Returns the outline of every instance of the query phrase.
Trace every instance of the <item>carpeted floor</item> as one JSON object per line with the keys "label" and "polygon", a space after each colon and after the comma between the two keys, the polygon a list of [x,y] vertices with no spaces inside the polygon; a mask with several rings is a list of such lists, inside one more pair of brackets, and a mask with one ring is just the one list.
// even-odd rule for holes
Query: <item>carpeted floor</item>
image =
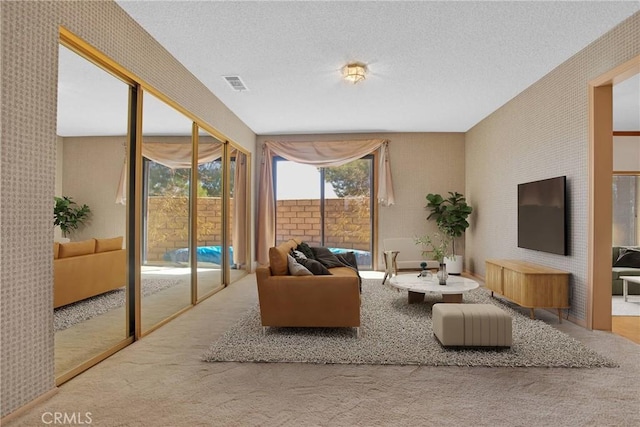
{"label": "carpeted floor", "polygon": [[533,320],[491,296],[485,288],[479,288],[464,295],[465,303],[495,304],[511,314],[513,322],[513,346],[508,349],[447,349],[442,347],[433,335],[431,320],[432,305],[442,299],[439,294],[427,294],[423,304],[407,304],[407,292],[401,292],[382,285],[380,280],[363,280],[361,319],[361,337],[357,339],[352,328],[268,328],[267,333],[263,334],[260,320],[259,309],[256,305],[232,328],[213,344],[204,356],[205,361],[271,362],[304,362],[309,363],[450,366],[527,367],[615,367],[616,363],[598,354],[581,343],[540,320]]}
{"label": "carpeted floor", "polygon": [[[64,330],[78,323],[92,318],[105,313],[115,308],[124,306],[126,298],[124,287],[68,305],[54,309],[54,331],[59,331]],[[142,278],[142,296],[148,296],[181,283],[179,279],[153,278]]]}
{"label": "carpeted floor", "polygon": [[570,369],[558,368],[504,368],[398,365],[361,365],[347,364],[202,362],[201,357],[208,347],[236,324],[257,301],[256,275],[249,275],[77,377],[59,387],[52,397],[29,406],[21,415],[6,423],[6,427],[40,427],[45,413],[91,414],[92,425],[103,427],[285,426],[425,426],[530,427],[639,426],[640,419],[640,345],[608,332],[587,330],[568,321],[558,322],[557,316],[545,310],[536,310],[537,317],[601,354],[605,354],[620,364],[620,368]]}

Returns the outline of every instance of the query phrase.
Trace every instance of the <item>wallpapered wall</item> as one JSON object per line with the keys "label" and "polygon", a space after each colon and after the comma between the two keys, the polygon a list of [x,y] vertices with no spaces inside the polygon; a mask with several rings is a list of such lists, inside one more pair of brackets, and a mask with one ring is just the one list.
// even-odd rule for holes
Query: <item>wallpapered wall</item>
{"label": "wallpapered wall", "polygon": [[613,141],[614,156],[613,161],[613,171],[633,171],[637,172],[640,171],[640,136],[614,136]]}
{"label": "wallpapered wall", "polygon": [[70,235],[71,240],[76,241],[92,238],[107,238],[126,235],[126,206],[115,203],[117,189],[125,156],[123,144],[126,137],[73,137],[63,139],[63,150],[62,193],[66,196],[70,196],[78,205],[87,204],[92,212],[87,223]]}
{"label": "wallpapered wall", "polygon": [[[640,13],[637,13],[561,65],[471,129],[466,135],[466,189],[470,202],[477,208],[466,238],[468,265],[472,271],[483,276],[485,271],[484,261],[489,258],[508,258],[521,259],[571,272],[570,289],[571,307],[570,314],[578,319],[586,320],[588,243],[588,81],[640,54]],[[569,256],[561,256],[517,248],[517,184],[562,175],[567,175],[569,206]]]}
{"label": "wallpapered wall", "polygon": [[[426,221],[429,212],[425,209],[427,193],[447,194],[448,190],[464,193],[465,185],[465,154],[463,133],[376,133],[374,134],[332,134],[310,135],[280,135],[258,136],[257,140],[258,148],[266,140],[283,141],[309,141],[350,140],[380,138],[389,140],[389,151],[396,203],[389,207],[378,206],[377,247],[379,267],[383,265],[381,256],[384,238],[399,237],[409,237],[437,231],[434,221]],[[464,240],[460,238],[455,250],[463,254]],[[261,159],[257,158],[256,167],[260,165]]]}
{"label": "wallpapered wall", "polygon": [[55,189],[56,163],[56,113],[58,32],[61,24],[206,121],[250,152],[254,150],[255,134],[142,29],[115,2],[1,1],[0,6],[2,25],[2,105],[1,120],[2,154],[0,176],[2,195],[0,232],[2,236],[0,255],[1,272],[0,307],[1,332],[0,369],[2,380],[0,388],[1,417],[54,388],[52,310],[52,269],[51,242],[53,238],[52,199]]}
{"label": "wallpapered wall", "polygon": [[[572,271],[573,316],[584,318],[586,284],[587,186],[587,81],[632,57],[640,52],[640,14],[636,14],[548,75],[470,131],[466,137],[462,134],[375,134],[391,140],[390,150],[397,205],[379,210],[379,248],[384,237],[409,236],[427,231],[424,196],[429,192],[465,191],[465,158],[469,160],[466,166],[466,195],[476,209],[467,238],[465,264],[476,272],[484,275],[484,259],[492,257],[517,257]],[[0,2],[2,25],[2,148],[0,183],[2,187],[0,270],[0,325],[1,417],[54,388],[52,312],[51,199],[55,190],[56,153],[56,101],[58,29],[62,24],[253,153],[256,135],[113,2],[5,1]],[[571,256],[557,257],[515,248],[515,185],[520,182],[561,174],[568,176],[571,199]],[[258,137],[258,148],[261,141],[283,137]],[[326,135],[315,138],[335,139],[341,135]],[[352,138],[365,137],[356,135],[341,136]]]}

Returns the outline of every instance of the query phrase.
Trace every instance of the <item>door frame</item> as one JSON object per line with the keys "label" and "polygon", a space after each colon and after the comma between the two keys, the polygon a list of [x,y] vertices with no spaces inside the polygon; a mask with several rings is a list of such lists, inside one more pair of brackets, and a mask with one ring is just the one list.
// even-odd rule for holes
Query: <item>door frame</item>
{"label": "door frame", "polygon": [[640,55],[591,80],[588,84],[589,98],[589,181],[588,254],[587,328],[608,331],[612,330],[611,307],[612,291],[611,287],[612,215],[613,138],[613,85],[618,84],[639,73],[640,73]]}

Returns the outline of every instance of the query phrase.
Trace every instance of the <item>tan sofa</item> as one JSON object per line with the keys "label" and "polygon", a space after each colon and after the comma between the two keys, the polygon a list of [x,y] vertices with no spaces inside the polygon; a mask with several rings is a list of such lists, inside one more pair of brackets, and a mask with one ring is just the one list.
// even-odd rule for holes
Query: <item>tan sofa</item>
{"label": "tan sofa", "polygon": [[126,250],[122,249],[122,236],[110,239],[91,239],[79,242],[59,243],[54,243],[54,308],[63,306],[125,286],[126,282]]}
{"label": "tan sofa", "polygon": [[359,278],[356,271],[347,267],[337,267],[329,268],[330,275],[304,276],[293,276],[288,274],[287,254],[301,242],[291,240],[269,250],[270,265],[258,267],[256,273],[261,319],[263,327],[355,327],[359,333],[360,319],[360,291]]}

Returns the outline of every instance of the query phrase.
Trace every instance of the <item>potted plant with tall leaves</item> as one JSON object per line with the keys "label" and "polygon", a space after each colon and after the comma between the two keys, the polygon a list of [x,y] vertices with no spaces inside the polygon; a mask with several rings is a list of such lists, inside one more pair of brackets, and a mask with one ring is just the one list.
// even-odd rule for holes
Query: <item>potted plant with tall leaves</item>
{"label": "potted plant with tall leaves", "polygon": [[435,219],[439,230],[444,234],[450,237],[452,246],[451,255],[444,260],[447,265],[447,271],[451,274],[461,274],[463,267],[462,263],[463,257],[455,252],[455,239],[461,237],[466,230],[470,225],[467,219],[473,211],[472,207],[466,203],[465,197],[461,194],[457,192],[448,192],[449,196],[445,198],[439,194],[429,193],[426,197],[428,203],[426,207],[431,211],[427,219]]}
{"label": "potted plant with tall leaves", "polygon": [[91,211],[89,207],[85,204],[81,206],[76,203],[71,197],[65,196],[61,197],[55,197],[54,216],[54,225],[60,227],[63,237],[67,238],[71,232],[78,229],[88,218]]}

